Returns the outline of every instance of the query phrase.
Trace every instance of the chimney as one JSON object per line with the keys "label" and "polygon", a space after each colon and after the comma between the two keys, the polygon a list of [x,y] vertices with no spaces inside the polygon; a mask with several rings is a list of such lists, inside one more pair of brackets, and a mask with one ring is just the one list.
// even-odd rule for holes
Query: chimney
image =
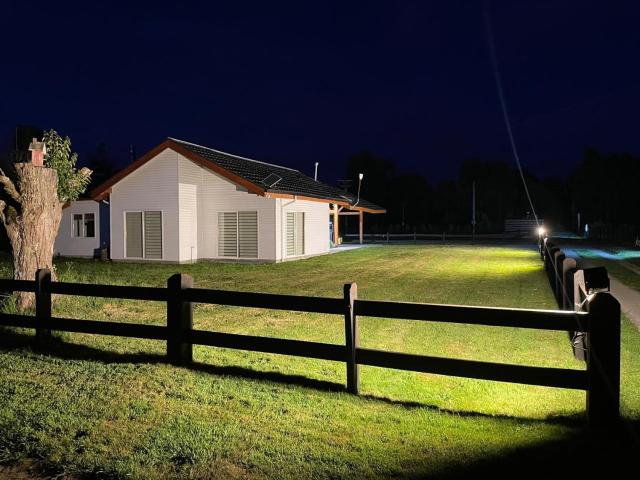
{"label": "chimney", "polygon": [[43,167],[44,157],[46,153],[46,144],[43,142],[38,142],[37,138],[33,138],[31,144],[29,145],[29,149],[32,153],[31,159],[31,163],[36,166]]}

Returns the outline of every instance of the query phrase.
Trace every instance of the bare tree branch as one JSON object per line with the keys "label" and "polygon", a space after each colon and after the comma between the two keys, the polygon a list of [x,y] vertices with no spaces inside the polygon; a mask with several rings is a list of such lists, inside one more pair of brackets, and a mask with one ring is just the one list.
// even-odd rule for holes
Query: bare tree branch
{"label": "bare tree branch", "polygon": [[16,188],[13,182],[9,177],[5,175],[1,168],[0,170],[0,183],[4,188],[4,190],[9,197],[18,203],[21,203],[22,199],[20,194]]}
{"label": "bare tree branch", "polygon": [[7,204],[4,200],[0,199],[0,221],[4,224],[6,225],[5,209],[7,205]]}

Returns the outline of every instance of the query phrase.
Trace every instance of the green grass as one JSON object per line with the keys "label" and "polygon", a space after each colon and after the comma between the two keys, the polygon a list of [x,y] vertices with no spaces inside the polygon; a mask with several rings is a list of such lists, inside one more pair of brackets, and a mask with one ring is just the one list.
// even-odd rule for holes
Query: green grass
{"label": "green grass", "polygon": [[[584,414],[584,392],[455,378],[362,366],[362,395],[357,397],[344,393],[345,364],[196,346],[193,368],[175,368],[164,363],[164,343],[84,334],[60,334],[62,342],[41,353],[30,348],[27,335],[20,331],[4,331],[0,353],[0,462],[9,463],[32,457],[60,472],[87,473],[106,478],[217,478],[236,477],[299,478],[410,477],[467,471],[489,458],[502,462],[519,452],[571,438],[581,431]],[[204,263],[192,265],[141,265],[61,260],[56,265],[60,281],[162,286],[177,271],[192,274],[196,287],[340,297],[343,283],[357,281],[360,298],[553,309],[554,303],[536,251],[518,248],[407,246],[364,249],[278,265],[247,265]],[[584,365],[572,358],[566,333],[366,318],[360,318],[361,344],[366,347],[458,358],[583,369]],[[343,343],[343,319],[334,316],[197,305],[194,323],[198,329]],[[60,296],[54,305],[55,316],[164,324],[166,312],[162,303]],[[630,419],[640,418],[640,335],[625,321],[623,332],[623,414]],[[10,265],[0,264],[0,276],[9,276]]]}

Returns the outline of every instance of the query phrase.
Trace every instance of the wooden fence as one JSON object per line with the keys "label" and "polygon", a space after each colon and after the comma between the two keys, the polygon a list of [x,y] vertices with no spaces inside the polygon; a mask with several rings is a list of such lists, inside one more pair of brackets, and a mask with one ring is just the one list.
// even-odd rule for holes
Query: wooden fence
{"label": "wooden fence", "polygon": [[[612,398],[610,383],[616,380],[613,364],[619,364],[618,335],[613,327],[619,319],[619,307],[609,294],[596,293],[587,299],[584,311],[515,309],[364,300],[357,299],[357,284],[345,284],[342,298],[314,297],[201,289],[194,288],[190,275],[176,274],[169,278],[166,288],[85,284],[52,282],[49,270],[38,270],[35,281],[13,280],[0,280],[0,290],[36,292],[36,316],[1,313],[0,325],[35,329],[38,338],[47,338],[52,330],[161,340],[166,341],[168,362],[178,365],[187,365],[193,361],[192,348],[193,344],[298,356],[346,363],[346,385],[349,392],[359,394],[360,365],[365,365],[437,374],[561,388],[586,390],[588,418],[593,426],[609,426],[612,419],[618,419],[618,398]],[[586,370],[540,367],[455,359],[370,349],[359,347],[358,317],[367,317],[494,326],[565,331],[587,331],[591,338],[591,348],[601,353],[600,364],[588,360]],[[345,344],[333,344],[197,330],[193,324],[193,303],[212,304],[341,315],[344,319]],[[158,301],[167,302],[167,318],[164,326],[52,317],[51,294]]]}
{"label": "wooden fence", "polygon": [[583,324],[578,316],[578,328],[568,330],[575,357],[587,363],[588,385],[587,410],[599,409],[610,424],[619,419],[620,374],[621,311],[619,302],[609,292],[609,279],[605,267],[581,268],[575,258],[568,257],[551,239],[540,238],[540,254],[559,308],[577,313],[587,313],[590,320],[588,324]]}

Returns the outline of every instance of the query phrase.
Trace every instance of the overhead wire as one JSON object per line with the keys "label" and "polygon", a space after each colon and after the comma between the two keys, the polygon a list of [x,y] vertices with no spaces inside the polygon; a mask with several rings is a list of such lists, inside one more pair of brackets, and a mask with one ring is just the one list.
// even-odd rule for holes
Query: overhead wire
{"label": "overhead wire", "polygon": [[539,227],[541,226],[534,206],[526,180],[521,163],[520,158],[516,144],[504,94],[500,72],[498,66],[495,44],[493,36],[490,15],[485,2],[484,9],[485,28],[494,77],[499,98],[502,112],[508,135],[512,151],[529,204],[537,225]]}

